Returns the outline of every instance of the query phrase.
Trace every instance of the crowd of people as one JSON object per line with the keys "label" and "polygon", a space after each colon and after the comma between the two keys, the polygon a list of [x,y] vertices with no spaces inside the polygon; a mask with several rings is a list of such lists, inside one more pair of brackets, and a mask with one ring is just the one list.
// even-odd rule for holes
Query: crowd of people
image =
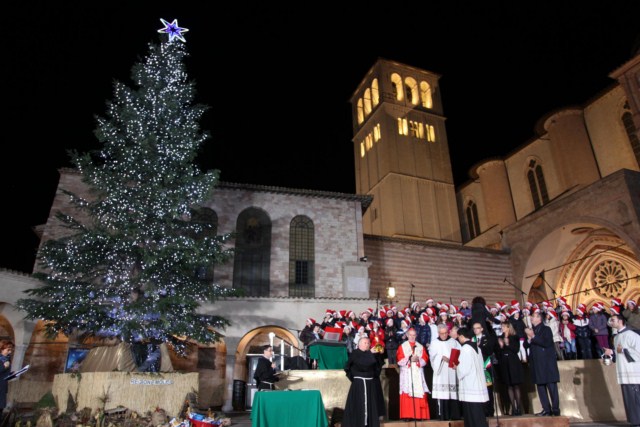
{"label": "crowd of people", "polygon": [[[588,310],[582,303],[572,310],[564,297],[539,303],[511,301],[510,305],[500,301],[489,306],[482,297],[476,297],[470,302],[462,299],[458,306],[427,299],[423,305],[417,302],[401,309],[391,305],[365,310],[360,313],[347,310],[327,310],[320,321],[310,318],[299,336],[305,347],[322,338],[325,330],[340,330],[350,356],[345,371],[358,391],[348,398],[345,413],[350,415],[344,426],[379,425],[375,418],[384,415],[384,410],[371,408],[379,398],[374,380],[383,366],[396,367],[400,374],[400,419],[438,419],[445,420],[465,419],[465,425],[476,425],[479,413],[489,418],[495,414],[496,406],[493,387],[497,381],[506,394],[503,411],[515,416],[524,415],[520,388],[524,380],[523,364],[528,364],[532,382],[536,386],[542,409],[537,416],[556,416],[561,415],[557,384],[560,378],[557,362],[561,360],[588,359],[614,354],[613,345],[620,326],[617,319],[621,318],[629,330],[640,330],[640,311],[635,300],[622,301],[613,297],[607,309],[604,302],[594,302]],[[367,395],[373,393],[369,398],[365,424],[355,414],[363,415],[361,404],[354,396]],[[353,374],[353,365],[366,360],[370,365],[365,377]],[[631,387],[623,387],[623,392],[628,388],[625,400],[638,397]],[[437,413],[430,414],[429,401],[436,403]],[[363,350],[376,356],[363,358]],[[637,385],[637,377],[630,382]]]}

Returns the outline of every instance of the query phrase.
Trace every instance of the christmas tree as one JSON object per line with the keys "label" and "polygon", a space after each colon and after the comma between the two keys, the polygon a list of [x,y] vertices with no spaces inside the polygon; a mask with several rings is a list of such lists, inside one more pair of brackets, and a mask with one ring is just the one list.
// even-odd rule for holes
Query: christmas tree
{"label": "christmas tree", "polygon": [[118,338],[126,342],[147,345],[170,343],[179,354],[186,354],[188,339],[210,344],[220,338],[219,331],[230,324],[225,318],[197,313],[200,304],[235,293],[203,279],[196,274],[205,266],[225,262],[233,254],[225,245],[230,235],[216,235],[216,223],[192,219],[211,196],[219,175],[218,171],[202,173],[194,164],[199,148],[209,136],[197,124],[207,107],[193,103],[195,93],[194,82],[188,81],[184,59],[188,56],[182,33],[188,30],[163,20],[168,39],[158,44],[150,43],[148,55],[132,67],[133,88],[119,82],[114,83],[114,99],[108,103],[106,117],[98,117],[95,133],[101,145],[100,149],[85,154],[69,153],[88,190],[81,195],[65,190],[76,214],[58,212],[56,217],[68,231],[65,237],[45,241],[37,255],[43,272],[34,275],[42,280],[42,285],[27,292],[30,297],[19,300],[18,306],[28,313],[27,318],[46,320],[46,335],[81,333],[86,336]]}

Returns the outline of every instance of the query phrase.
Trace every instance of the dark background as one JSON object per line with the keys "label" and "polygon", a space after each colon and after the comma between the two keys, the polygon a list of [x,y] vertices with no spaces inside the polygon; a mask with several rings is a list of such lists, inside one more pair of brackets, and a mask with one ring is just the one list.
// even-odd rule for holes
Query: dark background
{"label": "dark background", "polygon": [[113,80],[129,82],[130,67],[147,52],[147,43],[159,41],[160,17],[190,29],[185,35],[189,53],[187,70],[197,86],[197,101],[211,107],[200,124],[213,135],[203,148],[198,161],[203,169],[220,169],[222,181],[355,193],[350,97],[376,59],[382,57],[438,73],[456,186],[466,182],[471,165],[490,156],[503,156],[534,137],[534,125],[544,115],[563,106],[580,105],[614,83],[607,75],[628,60],[638,48],[640,5],[639,1],[558,1],[472,2],[453,1],[375,2],[307,3],[287,7],[263,3],[236,2],[233,6],[211,1],[142,2],[28,1],[4,5],[4,44],[10,53],[3,67],[6,71],[2,161],[2,202],[0,267],[31,273],[38,241],[31,228],[46,221],[57,184],[59,168],[69,166],[66,149],[96,149],[95,115],[104,115],[106,101],[111,99]]}

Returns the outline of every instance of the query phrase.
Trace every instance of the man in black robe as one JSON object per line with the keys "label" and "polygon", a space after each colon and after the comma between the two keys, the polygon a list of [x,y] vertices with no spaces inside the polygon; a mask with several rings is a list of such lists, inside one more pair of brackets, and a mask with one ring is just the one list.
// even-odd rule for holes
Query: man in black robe
{"label": "man in black robe", "polygon": [[358,348],[350,353],[344,369],[351,383],[345,406],[342,427],[379,427],[381,418],[386,414],[384,399],[380,379],[380,375],[384,359],[371,351],[371,345],[369,337],[363,335],[358,342]]}
{"label": "man in black robe", "polygon": [[254,377],[258,390],[275,390],[274,383],[280,380],[276,375],[276,366],[275,362],[272,362],[273,354],[273,347],[269,345],[265,345],[263,348],[263,356],[259,359],[254,373]]}

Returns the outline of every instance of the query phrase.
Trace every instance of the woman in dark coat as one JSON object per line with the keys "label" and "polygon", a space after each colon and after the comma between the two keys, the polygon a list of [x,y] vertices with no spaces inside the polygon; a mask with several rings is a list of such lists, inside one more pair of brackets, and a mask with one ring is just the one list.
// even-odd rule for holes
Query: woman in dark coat
{"label": "woman in dark coat", "polygon": [[522,415],[522,404],[520,386],[523,382],[524,376],[522,364],[518,355],[520,345],[520,341],[515,329],[511,323],[502,323],[503,336],[498,339],[500,349],[498,352],[498,369],[499,377],[502,382],[507,388],[509,398],[511,403],[512,411],[511,415],[518,416]]}
{"label": "woman in dark coat", "polygon": [[383,394],[379,376],[380,376],[383,359],[370,351],[370,339],[366,335],[358,340],[358,347],[349,356],[344,369],[351,383],[345,406],[342,427],[379,427],[381,418],[386,414]]}

